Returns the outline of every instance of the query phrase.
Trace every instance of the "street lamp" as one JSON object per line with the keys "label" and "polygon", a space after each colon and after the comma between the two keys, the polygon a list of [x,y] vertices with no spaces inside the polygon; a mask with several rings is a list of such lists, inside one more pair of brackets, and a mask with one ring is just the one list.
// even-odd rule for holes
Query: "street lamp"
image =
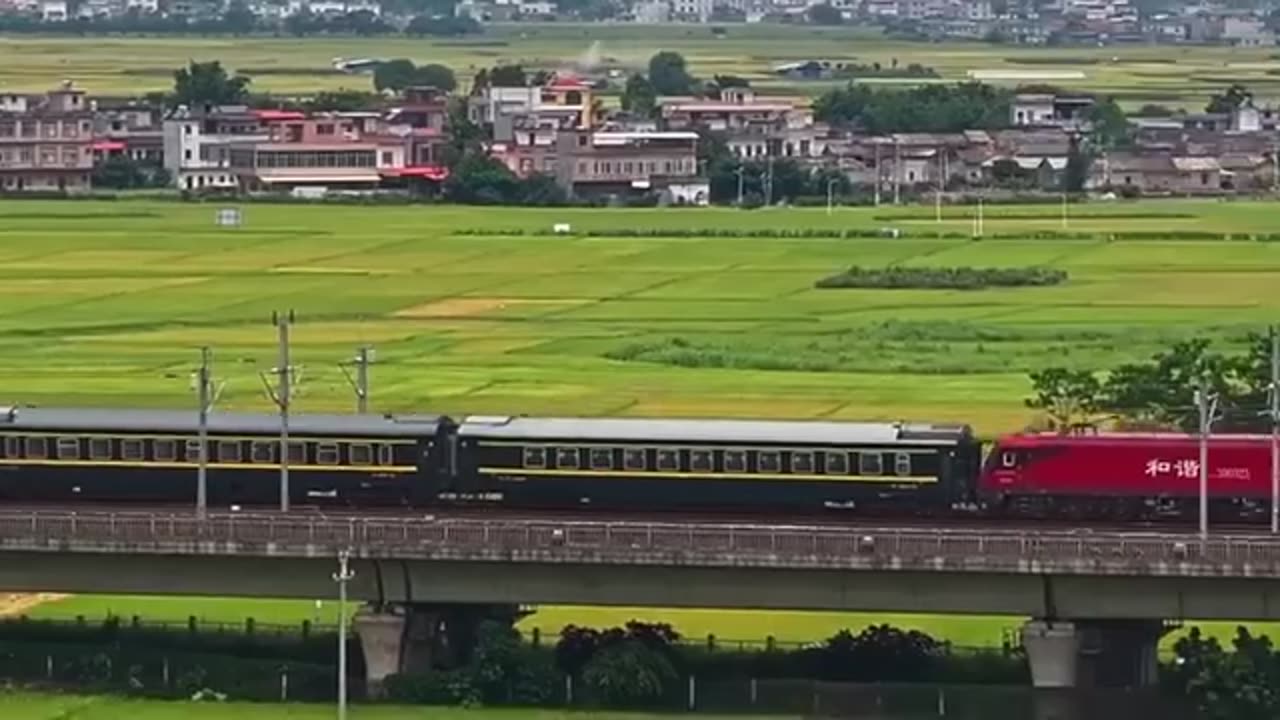
{"label": "street lamp", "polygon": [[826,186],[827,206],[827,215],[831,216],[833,212],[833,194],[834,186],[837,182],[837,178],[829,178]]}
{"label": "street lamp", "polygon": [[347,583],[355,577],[355,573],[349,568],[350,550],[343,550],[338,553],[339,571],[332,576],[339,587],[338,624],[338,720],[346,720],[347,714],[347,696],[348,692],[347,663],[347,618],[346,613],[347,591]]}

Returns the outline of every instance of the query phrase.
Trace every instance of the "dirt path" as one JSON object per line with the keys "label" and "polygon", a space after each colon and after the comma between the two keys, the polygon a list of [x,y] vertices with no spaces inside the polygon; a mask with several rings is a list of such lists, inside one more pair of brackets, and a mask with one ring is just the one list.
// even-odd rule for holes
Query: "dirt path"
{"label": "dirt path", "polygon": [[41,604],[65,599],[69,595],[49,593],[29,594],[6,594],[0,593],[0,617],[10,617],[19,615]]}

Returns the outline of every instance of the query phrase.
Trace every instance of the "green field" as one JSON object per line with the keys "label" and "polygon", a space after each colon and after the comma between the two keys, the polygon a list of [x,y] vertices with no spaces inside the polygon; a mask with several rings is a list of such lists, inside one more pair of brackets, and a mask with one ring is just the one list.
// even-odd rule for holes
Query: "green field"
{"label": "green field", "polygon": [[[103,696],[61,695],[0,691],[0,716],[7,720],[118,720],[125,717],[134,720],[228,720],[275,720],[280,717],[295,720],[327,720],[334,717],[334,706],[330,704],[300,704],[204,703],[134,700]],[[434,720],[659,720],[670,716],[640,713],[487,708],[469,709],[450,707],[406,707],[356,704],[350,707],[348,716],[355,720],[395,720],[430,717]],[[698,715],[706,720],[722,720],[731,716]],[[772,720],[786,716],[752,715],[759,720]]]}
{"label": "green field", "polygon": [[[1112,94],[1131,107],[1154,103],[1200,109],[1208,95],[1234,82],[1246,83],[1259,97],[1272,97],[1280,87],[1280,64],[1272,49],[1150,46],[1043,48],[992,45],[974,42],[920,43],[887,39],[868,29],[727,25],[720,37],[705,26],[654,26],[547,24],[493,26],[485,35],[474,39],[348,38],[196,37],[100,38],[12,36],[0,39],[0,88],[39,92],[64,79],[74,79],[95,94],[129,94],[170,88],[173,70],[191,60],[218,60],[254,76],[255,90],[288,93],[310,93],[320,89],[370,88],[369,78],[333,73],[333,57],[407,57],[419,62],[439,62],[451,66],[465,80],[480,68],[504,62],[520,62],[532,67],[561,68],[571,59],[592,55],[608,66],[626,70],[642,68],[654,52],[670,49],[685,54],[694,73],[705,78],[721,72],[746,76],[767,90],[816,94],[829,84],[784,82],[771,75],[771,67],[786,61],[820,59],[866,64],[919,63],[935,68],[945,81],[969,80],[971,71],[1068,72],[1081,74],[1075,79],[1051,80],[1060,86]],[[1010,86],[1035,79],[992,81]]]}
{"label": "green field", "polygon": [[[0,203],[0,337],[6,402],[188,407],[191,369],[201,344],[214,346],[218,374],[227,382],[221,408],[266,408],[258,374],[276,362],[272,310],[296,309],[295,361],[304,367],[297,411],[348,409],[352,397],[338,366],[363,342],[377,345],[373,403],[375,410],[427,412],[963,420],[986,435],[1022,427],[1032,417],[1023,406],[1028,371],[1051,364],[1101,368],[1149,353],[1191,333],[1237,342],[1244,332],[1280,318],[1280,243],[1187,241],[681,238],[461,236],[458,229],[537,229],[568,221],[579,229],[897,227],[917,233],[970,228],[959,207],[938,227],[930,210],[845,208],[829,217],[821,210],[543,210],[435,207],[248,206],[243,229],[216,229],[213,206],[157,202],[7,202]],[[1054,287],[964,290],[813,289],[813,281],[852,264],[1050,266],[1069,271],[1070,281]],[[1150,202],[1138,205],[1096,205],[1074,209],[1072,232],[1165,229],[1270,232],[1278,205],[1268,203]],[[1058,227],[1057,209],[1021,207],[989,211],[986,232],[1011,234]]]}

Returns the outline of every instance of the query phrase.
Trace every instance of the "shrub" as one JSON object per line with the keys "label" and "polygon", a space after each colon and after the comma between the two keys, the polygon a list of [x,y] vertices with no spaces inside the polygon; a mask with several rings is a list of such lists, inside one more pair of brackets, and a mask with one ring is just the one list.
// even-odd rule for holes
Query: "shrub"
{"label": "shrub", "polygon": [[991,287],[1015,287],[1055,285],[1067,281],[1066,271],[1041,267],[1013,268],[974,268],[966,267],[944,268],[908,267],[866,268],[853,265],[849,270],[819,280],[815,285],[819,288],[941,289],[973,290]]}

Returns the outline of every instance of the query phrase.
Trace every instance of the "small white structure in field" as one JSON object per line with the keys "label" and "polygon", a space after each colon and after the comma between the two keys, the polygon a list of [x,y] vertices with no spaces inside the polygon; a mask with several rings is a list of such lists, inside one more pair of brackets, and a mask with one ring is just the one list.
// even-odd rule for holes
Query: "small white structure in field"
{"label": "small white structure in field", "polygon": [[553,225],[553,232],[558,235],[562,235],[571,233],[571,225],[568,223],[557,223]]}

